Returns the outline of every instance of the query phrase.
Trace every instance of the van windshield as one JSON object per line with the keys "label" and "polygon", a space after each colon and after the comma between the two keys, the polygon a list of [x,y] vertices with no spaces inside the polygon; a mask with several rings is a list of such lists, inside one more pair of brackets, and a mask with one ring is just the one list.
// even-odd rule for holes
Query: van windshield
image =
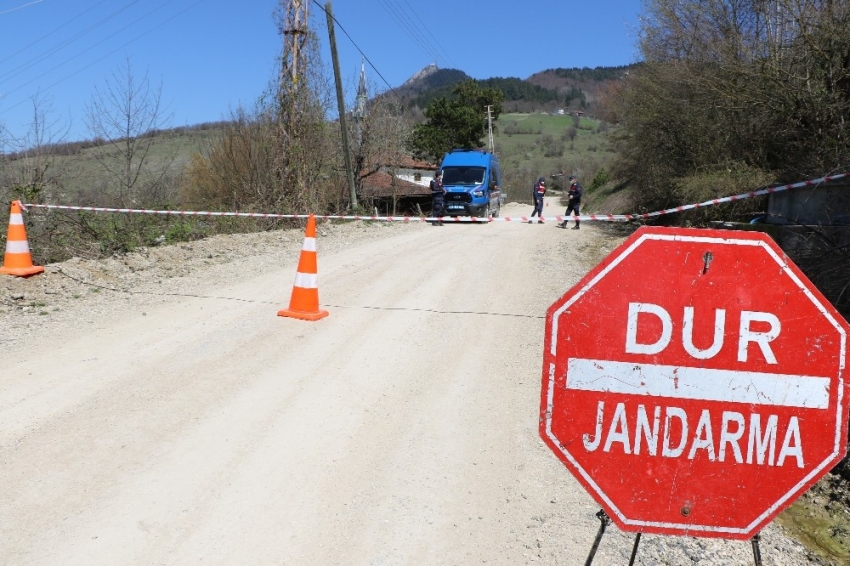
{"label": "van windshield", "polygon": [[443,175],[443,181],[444,185],[479,185],[484,183],[485,168],[481,167],[474,167],[450,166],[442,169]]}

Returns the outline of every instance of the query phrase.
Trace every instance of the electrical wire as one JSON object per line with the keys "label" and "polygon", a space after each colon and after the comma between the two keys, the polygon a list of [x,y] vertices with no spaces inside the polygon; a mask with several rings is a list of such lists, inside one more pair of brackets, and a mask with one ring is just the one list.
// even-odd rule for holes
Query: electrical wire
{"label": "electrical wire", "polygon": [[[384,77],[377,68],[340,23],[332,14],[331,17],[335,24],[349,40],[355,48],[369,65],[381,79],[388,88],[399,101],[402,103],[404,102],[395,90]],[[316,0],[312,0],[315,5],[317,6],[327,15],[326,9]]]}
{"label": "electrical wire", "polygon": [[2,59],[0,59],[0,64],[4,63],[10,59],[28,50],[35,45],[39,44],[44,40],[70,24],[89,12],[109,0],[101,0],[101,1],[50,31],[14,52]]}
{"label": "electrical wire", "polygon": [[[155,13],[174,1],[169,0],[162,4],[113,33],[109,35],[80,52],[58,64],[35,78],[20,85],[16,88],[2,93],[2,98],[21,90],[32,83],[64,66]],[[199,0],[184,9],[128,41],[97,59],[43,88],[42,90],[49,90],[77,75],[130,44],[150,33],[205,1]],[[396,91],[335,16],[331,15],[333,21],[387,87],[389,91],[403,104],[403,101]],[[120,10],[101,20],[96,24],[77,34],[70,39],[53,47],[51,51],[43,53],[36,59],[29,61],[26,65],[39,61],[82,36],[98,25],[110,19],[125,9],[130,6],[126,6]],[[27,102],[27,99],[20,102],[0,109],[0,115],[12,110]],[[68,22],[74,21],[95,7],[108,0],[104,0],[98,4],[80,14]],[[61,28],[56,28],[32,44],[34,44],[51,35]],[[312,0],[314,4],[327,14],[326,8],[316,0]],[[12,54],[1,61],[6,61],[15,54]],[[134,0],[130,5],[135,4],[141,0]],[[9,72],[17,70],[20,66]],[[21,53],[25,48],[16,53]],[[8,73],[0,78],[8,76]]]}
{"label": "electrical wire", "polygon": [[[204,2],[206,0],[197,0],[197,1],[170,17],[164,20],[99,58],[70,74],[43,88],[42,90],[48,90],[73,77],[91,67],[141,38],[166,24],[188,11]],[[115,33],[102,40],[88,49],[78,54],[79,55],[88,51],[131,26],[140,21],[159,9],[158,7]],[[23,100],[16,104],[6,107],[0,111],[0,115],[8,111],[18,107],[27,102],[27,100]],[[64,64],[63,63],[51,69],[51,71]],[[17,92],[21,87],[9,92]],[[34,81],[30,81],[25,84],[29,84]]]}
{"label": "electrical wire", "polygon": [[[63,276],[80,284],[117,293],[132,295],[149,295],[162,297],[166,296],[241,302],[255,304],[267,304],[276,305],[280,303],[275,302],[235,297],[203,295],[185,293],[155,292],[133,290],[108,286],[83,280],[73,276],[57,267],[56,271]],[[325,306],[332,308],[340,308],[405,312],[423,312],[450,315],[471,315],[537,319],[545,320],[545,316],[536,315],[480,311],[452,311],[427,308],[374,306],[364,305],[344,305],[326,304]]]}
{"label": "electrical wire", "polygon": [[435,63],[439,63],[440,58],[427,40],[419,31],[417,26],[413,25],[402,10],[399,4],[390,0],[379,0],[382,6],[387,10],[406,32]]}
{"label": "electrical wire", "polygon": [[1,84],[18,75],[18,71],[23,71],[44,60],[55,54],[84,36],[117,16],[142,0],[133,0],[133,1],[98,21],[67,39],[45,51],[33,58],[22,63],[16,67],[0,75],[0,84]]}
{"label": "electrical wire", "polygon": [[8,14],[32,5],[37,4],[43,1],[44,0],[34,0],[30,2],[17,7],[6,10],[2,12],[0,12],[0,15]]}
{"label": "electrical wire", "polygon": [[409,7],[410,11],[428,35],[432,38],[433,42],[441,52],[445,55],[445,59],[452,67],[456,67],[455,63],[447,52],[443,48],[439,41],[431,32],[430,27],[424,23],[408,0],[403,0],[405,4]]}

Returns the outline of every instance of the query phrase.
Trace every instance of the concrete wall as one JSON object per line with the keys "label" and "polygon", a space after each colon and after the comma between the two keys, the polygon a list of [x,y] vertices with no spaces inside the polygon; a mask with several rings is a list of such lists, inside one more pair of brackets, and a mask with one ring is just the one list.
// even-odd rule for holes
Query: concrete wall
{"label": "concrete wall", "polygon": [[[408,182],[424,186],[429,186],[431,181],[434,177],[434,171],[429,170],[409,169],[399,168],[401,169],[395,169],[396,177]],[[418,181],[416,178],[417,174],[419,177]]]}
{"label": "concrete wall", "polygon": [[769,216],[766,221],[770,224],[794,224],[832,226],[850,226],[850,184],[842,179],[836,182],[816,187],[799,188],[770,195],[768,205]]}

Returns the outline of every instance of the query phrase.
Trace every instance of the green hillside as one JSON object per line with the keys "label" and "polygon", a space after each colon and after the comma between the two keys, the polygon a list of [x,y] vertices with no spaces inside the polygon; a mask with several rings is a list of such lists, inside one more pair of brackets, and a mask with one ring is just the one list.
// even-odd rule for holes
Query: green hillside
{"label": "green hillside", "polygon": [[[533,182],[540,176],[546,176],[554,190],[562,189],[567,178],[553,175],[576,175],[588,193],[588,206],[593,206],[595,187],[591,189],[592,180],[603,170],[610,170],[615,154],[610,151],[608,140],[609,127],[603,122],[592,118],[565,115],[508,113],[500,116],[494,132],[494,143],[501,160],[505,185],[509,200],[531,203],[530,193]],[[596,197],[601,195],[601,186]]]}
{"label": "green hillside", "polygon": [[[98,158],[104,152],[104,148],[92,142],[75,142],[49,147],[32,149],[26,152],[7,156],[5,162],[0,161],[0,169],[4,174],[4,181],[0,191],[2,197],[8,199],[26,196],[28,200],[42,200],[54,204],[90,205],[100,200],[96,198],[97,193],[114,186],[115,182]],[[207,124],[196,126],[165,130],[152,134],[146,167],[146,174],[158,176],[164,174],[169,188],[164,201],[172,200],[176,192],[176,184],[193,154],[205,149],[213,136],[221,131],[222,124]],[[33,161],[44,161],[44,188],[42,194],[26,194],[27,188],[14,185],[15,170],[33,166]]]}

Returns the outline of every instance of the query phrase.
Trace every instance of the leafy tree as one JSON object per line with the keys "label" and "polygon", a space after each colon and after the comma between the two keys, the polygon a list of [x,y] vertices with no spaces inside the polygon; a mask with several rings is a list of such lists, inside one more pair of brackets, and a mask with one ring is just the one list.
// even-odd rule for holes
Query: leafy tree
{"label": "leafy tree", "polygon": [[563,98],[557,91],[539,86],[515,77],[505,78],[496,77],[479,81],[479,86],[502,90],[504,101],[525,101],[532,102],[539,105],[550,103],[558,103],[562,102]]}
{"label": "leafy tree", "polygon": [[610,179],[610,176],[607,170],[602,166],[597,172],[590,184],[588,188],[589,191],[592,191],[602,187],[608,183]]}
{"label": "leafy tree", "polygon": [[491,105],[491,115],[493,120],[497,119],[501,112],[502,92],[496,88],[482,87],[473,79],[457,84],[452,92],[453,98],[441,97],[431,102],[425,110],[426,123],[415,126],[409,144],[412,151],[419,157],[436,159],[453,148],[471,149],[481,147],[487,121],[486,107]]}
{"label": "leafy tree", "polygon": [[574,86],[572,86],[569,90],[564,97],[565,104],[568,106],[573,106],[573,101],[576,101],[577,105],[583,108],[587,107],[587,101],[586,94],[580,89]]}
{"label": "leafy tree", "polygon": [[606,67],[596,67],[592,69],[587,67],[581,68],[572,68],[568,69],[562,68],[549,69],[545,72],[551,72],[559,77],[582,82],[586,81],[588,82],[592,81],[596,82],[605,81],[617,80],[621,78],[623,74],[631,70],[634,66],[628,66]]}

